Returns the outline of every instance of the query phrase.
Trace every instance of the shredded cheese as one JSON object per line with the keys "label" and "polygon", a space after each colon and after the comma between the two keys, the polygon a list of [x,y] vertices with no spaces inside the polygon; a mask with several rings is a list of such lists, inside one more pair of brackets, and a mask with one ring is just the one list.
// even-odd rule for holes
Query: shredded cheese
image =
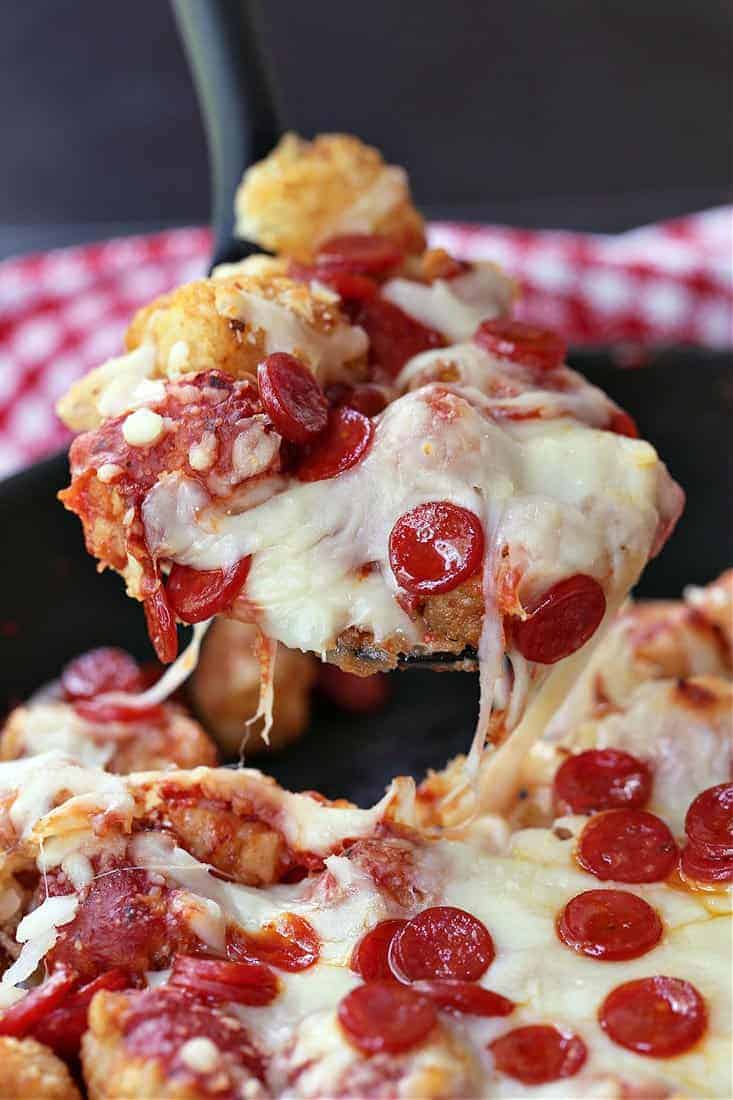
{"label": "shredded cheese", "polygon": [[165,702],[180,687],[196,668],[202,641],[213,620],[210,619],[193,625],[191,639],[188,645],[178,657],[166,670],[162,677],[144,692],[137,694],[130,694],[118,692],[110,692],[97,696],[99,700],[110,703],[119,703],[129,707],[138,707],[142,709]]}
{"label": "shredded cheese", "polygon": [[44,957],[56,942],[57,928],[70,922],[75,916],[79,901],[78,895],[73,894],[47,898],[40,906],[28,914],[20,921],[16,933],[16,940],[24,945],[18,957],[4,973],[1,980],[3,985],[14,986],[31,977]]}

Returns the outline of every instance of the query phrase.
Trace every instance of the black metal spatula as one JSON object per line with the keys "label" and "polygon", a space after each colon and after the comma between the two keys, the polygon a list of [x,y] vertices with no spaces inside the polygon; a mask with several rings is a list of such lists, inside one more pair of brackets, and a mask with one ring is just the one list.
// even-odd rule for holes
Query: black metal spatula
{"label": "black metal spatula", "polygon": [[234,262],[262,249],[236,237],[234,233],[234,196],[244,170],[271,151],[281,134],[272,76],[261,41],[257,5],[243,0],[173,0],[173,7],[189,61],[201,108],[208,144],[210,162],[212,226],[214,237],[211,266],[226,262]]}

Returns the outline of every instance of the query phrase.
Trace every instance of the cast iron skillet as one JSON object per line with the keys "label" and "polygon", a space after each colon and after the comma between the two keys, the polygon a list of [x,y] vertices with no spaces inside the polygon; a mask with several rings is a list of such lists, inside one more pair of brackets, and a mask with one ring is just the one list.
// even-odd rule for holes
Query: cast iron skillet
{"label": "cast iron skillet", "polygon": [[[0,609],[0,710],[5,711],[55,675],[70,657],[99,644],[118,644],[147,660],[151,657],[141,607],[126,597],[120,579],[111,573],[99,575],[84,548],[79,523],[54,498],[68,480],[67,457],[59,454],[0,483],[0,563],[3,591]],[[730,519],[731,475],[730,448],[733,372],[729,355],[693,349],[673,349],[654,353],[643,368],[622,371],[611,353],[583,351],[570,356],[571,363],[636,417],[643,435],[655,444],[688,494],[688,507],[673,539],[646,571],[638,590],[644,596],[677,596],[687,583],[705,583],[733,561]],[[477,676],[469,673],[446,675],[418,669],[392,675],[393,696],[388,708],[374,718],[349,716],[317,703],[307,738],[268,759],[266,769],[291,790],[317,788],[329,797],[347,796],[364,805],[377,798],[392,775],[410,773],[419,776],[467,747],[477,715]],[[233,239],[232,198],[244,167],[269,152],[281,131],[270,79],[257,36],[252,4],[237,0],[174,0],[174,8],[189,56],[207,129],[212,171],[214,263],[241,258],[252,246]]]}

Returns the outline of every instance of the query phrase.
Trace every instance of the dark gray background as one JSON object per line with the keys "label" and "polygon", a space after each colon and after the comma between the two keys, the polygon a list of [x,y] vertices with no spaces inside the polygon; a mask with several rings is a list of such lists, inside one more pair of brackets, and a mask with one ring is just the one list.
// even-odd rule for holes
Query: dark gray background
{"label": "dark gray background", "polygon": [[[264,0],[265,40],[275,65],[285,123],[308,134],[320,129],[349,129],[381,145],[390,157],[410,167],[418,200],[432,213],[508,222],[610,231],[726,201],[730,190],[732,144],[730,7],[726,0],[440,0]],[[167,0],[27,0],[3,5],[0,64],[3,183],[0,205],[0,254],[157,226],[207,220],[208,190],[205,145],[195,99]]]}

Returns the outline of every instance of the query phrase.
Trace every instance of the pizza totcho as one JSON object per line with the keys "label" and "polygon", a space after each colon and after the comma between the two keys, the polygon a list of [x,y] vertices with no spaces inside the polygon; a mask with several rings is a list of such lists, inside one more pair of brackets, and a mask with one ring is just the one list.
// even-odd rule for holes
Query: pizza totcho
{"label": "pizza totcho", "polygon": [[[112,646],[81,655],[8,718],[0,736],[0,1095],[45,1100],[265,1100],[283,1098],[597,1097],[612,1100],[731,1096],[731,892],[733,888],[731,573],[670,601],[631,603],[628,592],[674,529],[684,497],[629,415],[566,365],[563,340],[511,318],[515,287],[493,264],[466,264],[427,246],[405,173],[353,137],[329,134],[308,142],[289,134],[241,183],[235,209],[241,234],[268,250],[158,299],[132,319],[124,354],[92,371],[61,400],[60,415],[77,431],[63,504],[80,517],[88,550],[142,602],[161,676]],[[218,765],[238,750],[253,711],[277,745],[301,734],[316,673],[315,655],[331,666],[320,687],[348,709],[372,709],[384,700],[383,671],[414,663],[480,670],[482,707],[468,752],[420,781],[398,776],[372,808],[283,788],[257,769]],[[192,643],[178,656],[178,623],[195,627]],[[190,695],[196,718],[177,690],[197,664]],[[341,675],[367,677],[362,694]]]}

